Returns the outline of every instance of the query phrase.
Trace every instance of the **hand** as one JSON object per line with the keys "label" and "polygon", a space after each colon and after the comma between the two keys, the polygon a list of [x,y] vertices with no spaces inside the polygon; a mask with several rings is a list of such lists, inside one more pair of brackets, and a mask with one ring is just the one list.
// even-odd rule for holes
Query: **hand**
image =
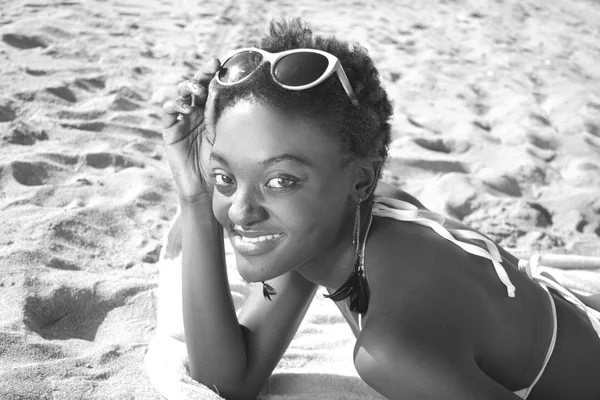
{"label": "hand", "polygon": [[[212,191],[211,181],[203,167],[207,165],[208,157],[210,155],[211,145],[207,139],[214,140],[214,92],[209,95],[208,90],[212,79],[220,68],[220,60],[214,58],[202,67],[192,80],[183,81],[178,85],[179,99],[168,101],[163,105],[163,138],[166,148],[166,153],[180,199],[184,201],[192,201],[203,196],[211,197]],[[192,94],[194,98],[194,105],[192,105]]]}

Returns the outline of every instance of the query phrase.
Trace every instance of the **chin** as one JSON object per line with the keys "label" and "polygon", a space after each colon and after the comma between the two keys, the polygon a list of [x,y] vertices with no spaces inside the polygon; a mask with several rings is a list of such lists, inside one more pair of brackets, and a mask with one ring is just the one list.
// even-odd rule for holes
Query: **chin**
{"label": "chin", "polygon": [[272,279],[282,275],[294,269],[294,268],[285,268],[286,261],[282,260],[281,257],[262,256],[249,258],[235,252],[237,270],[240,276],[247,282],[260,282]]}
{"label": "chin", "polygon": [[261,273],[254,268],[247,260],[240,255],[236,254],[236,264],[237,270],[239,274],[245,281],[250,282],[260,282],[266,279],[261,277]]}

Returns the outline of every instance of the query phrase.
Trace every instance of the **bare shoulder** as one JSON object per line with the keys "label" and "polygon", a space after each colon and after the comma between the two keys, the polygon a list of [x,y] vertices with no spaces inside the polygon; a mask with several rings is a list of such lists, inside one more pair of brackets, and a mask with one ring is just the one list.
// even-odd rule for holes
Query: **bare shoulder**
{"label": "bare shoulder", "polygon": [[[368,311],[363,321],[363,328],[354,348],[354,362],[356,370],[364,381],[389,399],[417,398],[473,399],[484,398],[513,399],[511,393],[492,380],[477,366],[476,359],[490,325],[487,316],[488,303],[483,295],[480,301],[472,301],[480,295],[472,293],[474,285],[468,285],[455,277],[445,274],[424,276],[416,273],[408,278],[405,268],[404,275],[392,273],[386,280],[383,274],[370,282],[372,296]],[[396,266],[406,261],[413,268],[419,268],[419,261],[424,262],[420,266],[434,271],[427,258],[421,260],[417,257],[406,257],[401,261],[397,257]]]}
{"label": "bare shoulder", "polygon": [[416,342],[456,345],[458,341],[476,342],[485,330],[485,322],[492,312],[495,292],[502,295],[503,287],[491,277],[495,290],[490,293],[481,279],[492,272],[478,266],[470,266],[476,260],[461,249],[440,237],[429,228],[409,223],[403,223],[387,218],[374,219],[374,229],[368,243],[365,259],[365,267],[371,292],[369,310],[364,320],[365,331],[371,325],[378,331],[383,329],[393,334],[397,343],[399,338],[414,346]]}

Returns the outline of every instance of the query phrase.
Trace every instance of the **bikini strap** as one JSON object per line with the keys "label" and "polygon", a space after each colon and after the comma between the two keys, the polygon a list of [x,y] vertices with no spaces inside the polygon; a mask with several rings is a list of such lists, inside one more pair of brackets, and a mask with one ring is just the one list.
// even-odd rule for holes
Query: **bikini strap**
{"label": "bikini strap", "polygon": [[519,260],[519,269],[532,279],[536,281],[543,286],[555,290],[560,296],[574,305],[587,315],[587,317],[600,338],[600,317],[597,311],[587,306],[568,289],[538,272],[540,256],[539,254],[536,254],[531,257],[529,261],[525,260]]}
{"label": "bikini strap", "polygon": [[[373,207],[373,215],[395,219],[400,221],[411,222],[433,229],[437,234],[461,248],[468,253],[490,260],[500,281],[506,286],[508,297],[515,297],[516,288],[512,283],[502,264],[502,258],[495,244],[490,240],[481,234],[476,232],[460,229],[450,231],[443,226],[445,219],[444,217],[431,211],[420,210],[414,205],[404,201],[388,198],[376,197]],[[464,242],[458,239],[477,240],[481,241],[485,244],[486,248],[480,247],[473,244]]]}
{"label": "bikini strap", "polygon": [[545,356],[542,366],[533,382],[527,388],[514,392],[515,394],[523,399],[527,399],[529,395],[544,373],[552,355],[556,344],[557,336],[557,317],[556,306],[551,294],[546,286],[542,284],[541,287],[545,290],[548,295],[551,306],[553,326],[552,331],[551,341]]}

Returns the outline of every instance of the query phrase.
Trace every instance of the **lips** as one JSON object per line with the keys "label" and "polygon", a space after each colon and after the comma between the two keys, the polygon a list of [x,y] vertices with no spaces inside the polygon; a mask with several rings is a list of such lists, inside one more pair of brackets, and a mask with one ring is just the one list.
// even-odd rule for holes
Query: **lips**
{"label": "lips", "polygon": [[284,235],[282,234],[272,234],[268,235],[265,235],[261,236],[251,237],[240,235],[238,235],[243,242],[250,243],[255,243],[272,240],[276,239]]}
{"label": "lips", "polygon": [[282,233],[268,234],[256,232],[245,232],[241,233],[234,230],[231,241],[235,250],[244,255],[251,256],[255,256],[263,254],[274,249],[284,236]]}

